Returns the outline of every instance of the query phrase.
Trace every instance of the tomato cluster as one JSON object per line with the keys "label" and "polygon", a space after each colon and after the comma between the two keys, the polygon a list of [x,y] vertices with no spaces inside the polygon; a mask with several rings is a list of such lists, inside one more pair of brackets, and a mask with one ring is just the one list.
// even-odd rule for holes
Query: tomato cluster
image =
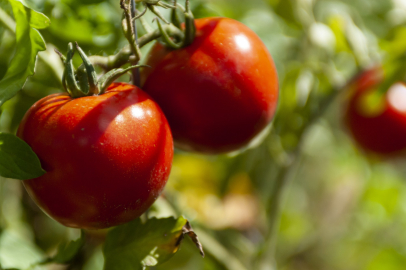
{"label": "tomato cluster", "polygon": [[[48,215],[66,226],[91,229],[108,227],[127,222],[141,215],[159,196],[169,176],[173,154],[172,131],[176,145],[183,149],[207,153],[222,153],[236,150],[244,146],[269,124],[276,110],[278,91],[277,75],[273,61],[266,47],[255,33],[239,22],[224,18],[208,18],[195,20],[196,36],[192,44],[177,50],[170,50],[158,42],[152,49],[147,64],[153,68],[143,73],[144,89],[148,94],[129,84],[114,83],[101,95],[78,96],[74,99],[67,94],[51,95],[40,100],[27,112],[18,130],[18,136],[27,142],[38,156],[47,173],[37,178],[25,181],[24,184],[29,194]],[[74,77],[69,81],[75,90]]]}
{"label": "tomato cluster", "polygon": [[354,90],[349,101],[345,114],[345,121],[355,141],[366,151],[377,154],[381,156],[392,156],[400,154],[406,150],[406,85],[401,82],[394,83],[387,89],[378,89],[383,80],[383,76],[381,68],[375,68],[365,72],[355,81],[353,86]]}

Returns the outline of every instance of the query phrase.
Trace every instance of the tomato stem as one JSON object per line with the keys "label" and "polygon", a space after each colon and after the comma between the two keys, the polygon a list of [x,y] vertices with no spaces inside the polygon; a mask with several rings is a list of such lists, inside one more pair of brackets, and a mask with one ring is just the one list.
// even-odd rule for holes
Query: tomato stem
{"label": "tomato stem", "polygon": [[[132,52],[130,46],[126,46],[120,50],[117,54],[108,56],[101,56],[95,55],[89,57],[90,62],[94,65],[100,66],[102,68],[106,71],[123,66],[130,61],[134,61],[135,57],[132,56]],[[159,29],[157,29],[154,31],[146,34],[138,39],[138,43],[140,48],[162,36],[162,35]],[[174,26],[175,25],[169,24],[171,25],[162,25],[162,27],[169,36],[180,40],[184,38],[184,35],[182,31]],[[84,68],[82,65],[79,69]]]}
{"label": "tomato stem", "polygon": [[[130,62],[134,65],[140,61],[141,57],[141,48],[150,42],[162,37],[168,46],[177,49],[188,45],[193,42],[195,35],[195,29],[194,18],[190,8],[189,1],[186,0],[186,9],[176,1],[171,5],[162,3],[158,0],[137,1],[142,3],[146,7],[143,12],[139,13],[136,8],[134,0],[121,0],[120,5],[123,10],[124,17],[122,23],[124,34],[130,45],[123,48],[115,55],[107,56],[91,56],[88,58],[91,64],[101,66],[106,72],[116,68],[118,68]],[[154,6],[159,6],[172,9],[172,20],[175,24],[170,24],[162,25],[158,20],[158,29],[153,31],[143,17],[147,9],[154,13],[159,18],[165,22],[168,22]],[[137,36],[135,24],[132,23],[139,19],[143,28],[147,33],[139,38]],[[180,24],[177,12],[178,7],[184,13],[185,19],[185,32],[179,28]],[[85,61],[78,69],[78,74],[81,74],[86,68]],[[175,43],[173,40],[183,41],[179,44]],[[94,89],[94,85],[90,85],[90,89]],[[137,77],[133,73],[133,78]],[[137,84],[136,79],[133,83]],[[95,90],[88,90],[92,92]],[[92,78],[90,81],[94,81]]]}
{"label": "tomato stem", "polygon": [[124,12],[124,17],[125,17],[122,22],[123,30],[124,30],[124,34],[128,41],[132,52],[134,54],[135,58],[134,62],[138,62],[141,58],[141,52],[139,47],[135,39],[135,32],[134,27],[132,22],[131,5],[131,0],[120,0],[120,5]]}
{"label": "tomato stem", "polygon": [[167,32],[163,29],[162,25],[159,20],[159,18],[155,18],[155,19],[157,23],[159,31],[160,30],[162,37],[163,40],[167,46],[174,49],[178,49],[182,47],[182,44],[177,44],[173,41],[171,39]]}
{"label": "tomato stem", "polygon": [[141,24],[142,27],[147,34],[153,32],[154,30],[146,20],[143,16],[139,18],[139,20]]}
{"label": "tomato stem", "polygon": [[[134,36],[136,45],[138,48],[139,50],[138,40],[138,36],[136,24],[136,20],[133,19],[136,17],[138,12],[136,8],[135,1],[136,0],[131,0],[131,16],[133,17],[132,21],[132,25],[134,30]],[[139,69],[132,69],[132,79],[133,85],[140,87],[140,76]],[[138,63],[138,61],[132,61],[132,65],[137,65]]]}
{"label": "tomato stem", "polygon": [[155,9],[155,6],[150,4],[147,4],[148,7],[151,12],[156,15],[156,16],[167,24],[169,24],[169,23],[163,16],[159,11],[160,10]]}
{"label": "tomato stem", "polygon": [[186,9],[184,13],[185,15],[185,37],[182,46],[183,47],[190,45],[193,41],[195,37],[196,29],[193,13],[191,12],[189,4],[189,0],[186,0]]}
{"label": "tomato stem", "polygon": [[96,72],[93,66],[88,58],[81,48],[79,46],[77,42],[76,44],[76,48],[78,51],[82,59],[86,70],[87,80],[86,87],[88,84],[90,90],[86,92],[90,94],[96,95],[99,93],[99,89],[97,85],[97,77]]}
{"label": "tomato stem", "polygon": [[66,58],[60,51],[55,48],[54,50],[58,55],[61,59],[62,62],[65,66]]}
{"label": "tomato stem", "polygon": [[68,43],[68,51],[65,66],[65,73],[66,71],[65,78],[67,88],[66,89],[69,94],[74,98],[84,96],[84,94],[80,89],[76,81],[75,74],[75,72],[72,61],[75,50],[75,49],[72,43]]}
{"label": "tomato stem", "polygon": [[134,69],[138,69],[140,67],[148,67],[150,66],[142,65],[134,65],[124,69],[118,68],[120,69],[114,69],[105,74],[99,81],[100,94],[103,94],[111,83],[112,83],[118,78],[127,72]]}
{"label": "tomato stem", "polygon": [[[171,14],[171,20],[172,24],[176,26],[176,27],[180,29],[181,27],[181,23],[178,12],[177,13],[177,8],[173,8],[175,9],[172,9]],[[174,6],[177,7],[178,7],[178,5],[177,0],[174,0]]]}
{"label": "tomato stem", "polygon": [[[147,65],[133,65],[124,69],[119,68],[110,70],[98,80],[94,67],[90,60],[79,46],[78,43],[75,48],[72,43],[69,43],[67,57],[65,58],[59,51],[55,50],[60,56],[65,65],[65,69],[63,74],[62,83],[66,91],[73,98],[86,96],[103,94],[109,86],[112,83],[120,76],[129,71]],[[83,61],[83,63],[79,69],[75,72],[72,61],[72,60],[76,48],[78,51]]]}
{"label": "tomato stem", "polygon": [[[138,15],[133,14],[133,18],[131,19],[135,22],[138,18],[139,19],[147,12],[148,8],[148,6],[144,4],[145,8],[144,9],[141,13],[137,14]],[[137,11],[135,7],[135,5],[131,5],[134,6],[134,12],[135,10],[134,14]],[[131,0],[133,1],[135,0]]]}

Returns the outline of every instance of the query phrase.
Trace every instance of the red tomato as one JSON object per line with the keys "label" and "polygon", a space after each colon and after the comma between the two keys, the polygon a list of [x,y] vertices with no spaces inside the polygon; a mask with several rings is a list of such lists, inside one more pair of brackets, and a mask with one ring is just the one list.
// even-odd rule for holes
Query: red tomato
{"label": "red tomato", "polygon": [[144,84],[143,89],[153,97],[161,107],[167,118],[173,134],[176,146],[182,149],[208,153],[220,153],[236,150],[248,144],[250,140],[266,127],[273,117],[277,105],[278,91],[277,73],[272,59],[266,47],[255,33],[247,27],[237,21],[226,18],[206,18],[195,20],[197,31],[195,40],[191,45],[181,49],[170,51],[160,44],[155,44],[146,63],[153,69],[144,69]]}
{"label": "red tomato", "polygon": [[173,143],[171,133],[166,119],[159,107],[148,95],[136,87],[128,84],[111,84],[104,95],[84,97],[73,99],[66,94],[56,94],[45,97],[32,106],[25,116],[19,127],[18,136],[27,142],[39,157],[42,165],[47,173],[40,177],[23,182],[28,193],[44,212],[65,226],[90,229],[105,228],[127,222],[141,215],[158,197],[166,184],[171,168],[173,153]]}
{"label": "red tomato", "polygon": [[345,119],[351,133],[358,144],[368,152],[376,153],[380,155],[387,156],[398,154],[406,149],[406,85],[400,82],[393,84],[386,93],[380,96],[376,94],[376,87],[382,80],[382,71],[379,69],[373,69],[363,74],[355,83],[355,91],[351,97],[346,112]]}

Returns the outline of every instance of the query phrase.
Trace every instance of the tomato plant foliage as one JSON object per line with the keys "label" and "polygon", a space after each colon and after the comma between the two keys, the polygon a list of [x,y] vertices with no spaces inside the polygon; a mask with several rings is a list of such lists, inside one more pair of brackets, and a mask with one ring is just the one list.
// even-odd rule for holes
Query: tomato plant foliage
{"label": "tomato plant foliage", "polygon": [[17,137],[11,134],[5,133],[0,133],[0,175],[4,177],[19,179],[23,180],[30,179],[43,175],[45,172],[41,167],[40,161],[36,155],[28,145],[23,141]]}
{"label": "tomato plant foliage", "polygon": [[[53,175],[53,162],[65,158],[63,170],[75,163],[82,173],[77,177],[68,174],[63,182],[49,189],[40,206],[57,220],[71,210],[65,221],[76,215],[83,221],[89,218],[94,197],[82,194],[113,194],[119,187],[107,188],[103,184],[108,175],[105,171],[113,163],[116,168],[132,162],[130,172],[140,165],[131,158],[117,162],[101,162],[90,154],[74,155],[76,145],[67,145],[64,150],[49,157],[37,149],[31,140],[28,144],[14,135],[26,111],[42,97],[62,92],[63,63],[53,49],[57,48],[65,56],[67,43],[77,41],[90,60],[103,60],[95,65],[97,73],[108,72],[121,57],[135,57],[122,30],[123,11],[118,0],[88,0],[33,1],[0,0],[0,142],[0,269],[35,269],[60,268],[89,270],[114,269],[240,270],[259,269],[346,269],[403,270],[406,263],[403,247],[406,240],[404,232],[406,193],[403,159],[383,163],[362,155],[342,125],[346,99],[334,102],[351,91],[344,87],[356,75],[383,61],[385,71],[390,70],[393,82],[404,81],[404,62],[406,33],[405,8],[403,1],[377,0],[330,1],[326,0],[306,1],[300,0],[278,1],[191,0],[189,5],[200,27],[204,17],[223,16],[220,20],[240,26],[259,37],[264,48],[270,51],[278,71],[280,89],[277,109],[268,134],[252,143],[252,147],[233,155],[205,156],[175,151],[172,174],[163,195],[139,218],[107,230],[79,230],[65,227],[45,215],[21,188],[44,177],[44,170]],[[191,125],[204,124],[215,134],[203,136],[212,146],[190,145],[184,148],[213,153],[226,152],[246,144],[268,121],[275,108],[267,111],[256,98],[256,106],[241,110],[224,99],[225,94],[211,75],[220,74],[216,79],[228,77],[231,86],[250,83],[250,75],[242,78],[231,61],[209,57],[215,55],[237,56],[231,49],[221,52],[214,38],[227,38],[227,33],[197,31],[195,52],[187,48],[167,50],[168,39],[150,25],[156,15],[149,9],[141,24],[137,22],[141,55],[146,56],[152,46],[159,61],[147,60],[152,68],[140,71],[157,79],[147,79],[147,88],[158,85],[161,90],[148,90],[166,111],[165,101],[175,100],[176,106],[166,113],[172,122],[177,144],[186,144],[180,133],[204,133]],[[188,238],[179,245],[183,235],[193,235],[183,215],[190,221],[201,239],[207,256],[203,260]],[[377,93],[361,99],[380,108],[389,93],[392,83],[386,87],[376,86]],[[73,62],[76,83],[83,87],[90,80],[83,76],[84,66],[76,53]],[[389,135],[388,119],[380,126],[372,123],[365,136],[370,141],[376,135]],[[160,22],[173,43],[181,44],[184,33]],[[111,217],[120,211],[121,203],[106,205],[99,199],[97,206]],[[395,131],[396,136],[373,143],[382,148],[388,143],[403,142],[403,132]],[[172,21],[171,1],[161,1],[167,9],[155,6],[165,20]],[[56,145],[62,143],[44,135],[47,127],[29,135]],[[276,84],[276,75],[270,71],[255,79],[259,82]],[[364,76],[353,90],[377,83],[375,76]],[[214,131],[232,124],[237,126],[235,133],[221,136]],[[238,132],[238,123],[249,123],[239,127],[249,135],[237,142],[231,141]],[[61,137],[76,143],[84,131],[77,127],[74,140],[68,131]],[[131,150],[117,142],[115,151],[107,152],[106,159],[115,157],[117,152]],[[83,169],[94,161],[100,164],[100,170],[93,175]],[[189,128],[175,130],[182,117],[191,117]],[[212,109],[211,122],[203,112],[197,118],[192,112],[202,108]],[[267,112],[258,123],[249,117],[250,113]],[[182,102],[191,91],[201,103]],[[144,34],[159,38],[157,43],[145,45]],[[129,188],[115,197],[116,202],[128,198]],[[204,78],[194,77],[196,70],[209,71]],[[219,70],[193,66],[200,61]],[[173,119],[172,115],[188,106],[189,110]],[[117,130],[112,137],[123,138],[125,133]],[[64,114],[66,122],[73,123],[73,115]],[[239,90],[226,87],[226,93],[237,94]],[[289,181],[291,190],[283,196],[284,188]],[[176,15],[184,20],[184,14],[180,6]],[[180,72],[172,72],[169,58]],[[233,117],[224,120],[225,111],[232,112]],[[136,1],[140,14],[146,6]],[[118,80],[129,82],[128,72]],[[104,219],[103,224],[114,224],[112,219]],[[69,207],[60,202],[71,199]],[[242,72],[253,75],[254,68]],[[95,219],[86,225],[95,227]],[[189,68],[183,71],[179,62]],[[14,182],[6,177],[24,180]],[[109,177],[118,184],[118,177]],[[139,180],[141,173],[131,177]],[[126,109],[111,114],[117,116]],[[97,125],[90,120],[88,127]],[[358,129],[363,125],[353,122]]]}
{"label": "tomato plant foliage", "polygon": [[44,29],[50,25],[50,20],[44,15],[26,7],[20,2],[16,0],[9,0],[13,10],[14,17],[16,21],[16,50],[10,65],[7,70],[7,72],[0,82],[0,105],[15,95],[24,85],[28,77],[34,74],[36,61],[38,52],[46,49],[45,41],[43,39],[36,29]]}
{"label": "tomato plant foliage", "polygon": [[[156,199],[162,191],[170,171],[173,152],[172,138],[165,117],[157,105],[144,93],[132,85],[118,84],[110,87],[104,95],[78,98],[73,100],[67,95],[51,95],[35,103],[25,116],[17,134],[30,144],[39,156],[39,160],[29,146],[13,134],[1,133],[1,176],[25,180],[24,184],[32,197],[42,209],[52,217],[67,226],[92,229],[115,226],[129,221],[141,215]],[[38,52],[45,49],[45,43],[39,33],[33,28],[42,29],[49,25],[49,19],[18,2],[11,0],[11,4],[16,25],[16,52],[1,82],[1,104],[13,97],[24,85],[28,77],[34,74]],[[17,263],[16,266],[24,268],[47,263],[67,263],[75,257],[84,243],[83,235],[77,240],[60,246],[56,255],[38,260],[31,260],[30,264],[24,267]],[[2,22],[9,27],[9,31],[14,32],[12,18],[1,10],[4,15]],[[183,234],[181,225],[180,234],[176,238],[176,249],[171,254],[177,250]],[[155,219],[154,224],[163,228],[165,224],[164,220]],[[6,266],[11,262],[5,257],[0,263]],[[150,258],[138,258],[146,260],[145,265],[153,265]],[[110,72],[114,78],[125,71]],[[154,242],[158,244],[163,235],[159,235]],[[117,228],[114,233],[118,233],[123,229]],[[144,232],[154,229],[147,227]],[[187,223],[186,218],[179,221]],[[47,167],[45,172],[40,166]],[[73,190],[68,189],[69,182]],[[73,83],[68,80],[68,87]],[[85,144],[91,147],[86,150]],[[74,144],[67,145],[69,141]],[[76,170],[76,175],[71,174]],[[84,191],[81,187],[89,190]]]}
{"label": "tomato plant foliage", "polygon": [[[13,97],[24,85],[28,77],[34,74],[37,52],[45,50],[45,43],[42,37],[36,29],[42,29],[47,27],[50,23],[49,19],[44,15],[26,7],[19,1],[10,0],[16,22],[16,49],[15,54],[4,76],[0,81],[0,106],[6,101]],[[33,154],[23,142],[13,137],[14,135],[2,134],[2,155],[3,160],[0,174],[5,177],[17,178],[23,180],[35,177],[41,174],[42,170],[36,158]],[[14,154],[10,155],[11,151]],[[2,16],[9,16],[5,14]]]}
{"label": "tomato plant foliage", "polygon": [[177,219],[173,218],[165,218],[161,220],[154,218],[148,220],[144,223],[139,219],[133,221],[113,230],[108,236],[104,247],[105,265],[105,269],[121,269],[142,270],[149,266],[156,266],[170,259],[179,249],[184,233],[183,229],[187,224],[187,220],[182,217]]}

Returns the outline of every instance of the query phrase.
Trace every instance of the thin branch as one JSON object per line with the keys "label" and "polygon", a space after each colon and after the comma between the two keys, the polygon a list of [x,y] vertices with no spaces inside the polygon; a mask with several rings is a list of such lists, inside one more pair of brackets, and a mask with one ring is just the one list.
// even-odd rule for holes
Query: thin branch
{"label": "thin branch", "polygon": [[275,251],[277,240],[280,215],[279,215],[284,192],[288,183],[291,178],[291,174],[295,172],[299,163],[301,153],[302,145],[304,141],[304,135],[311,126],[324,115],[326,111],[339,95],[344,92],[353,81],[351,79],[345,86],[339,87],[333,87],[330,94],[320,102],[321,105],[316,113],[312,114],[309,119],[307,124],[299,133],[299,142],[295,149],[291,154],[291,159],[289,163],[283,165],[278,173],[275,181],[275,185],[269,198],[266,205],[269,229],[265,237],[265,243],[260,249],[256,262],[257,266],[257,269],[263,270],[268,269],[277,269],[275,257]]}
{"label": "thin branch", "polygon": [[199,237],[200,240],[207,253],[215,259],[218,263],[222,264],[225,269],[230,270],[249,270],[240,262],[241,261],[226,249],[218,240],[207,233],[204,230],[197,228],[194,230]]}
{"label": "thin branch", "polygon": [[[133,33],[134,35],[134,40],[138,49],[139,51],[140,49],[138,43],[138,36],[136,22],[135,18],[143,16],[144,15],[141,15],[137,16],[138,12],[136,8],[135,0],[131,0],[131,15],[133,19],[132,20],[132,27],[134,31]],[[138,68],[131,70],[132,75],[132,79],[133,85],[140,87],[140,72]],[[132,65],[136,65],[138,64],[140,59],[137,61],[131,61]],[[141,54],[140,57],[141,59]]]}
{"label": "thin branch", "polygon": [[[89,58],[93,65],[96,65],[102,68],[106,71],[123,66],[130,61],[135,61],[136,59],[132,54],[131,48],[128,45],[119,51],[116,55],[104,56],[97,56],[99,55],[90,56]],[[153,41],[160,37],[161,37],[161,33],[158,28],[154,31],[146,34],[138,39],[138,43],[140,48]],[[163,25],[162,28],[172,37],[179,38],[183,38],[183,32],[174,26],[172,25]]]}
{"label": "thin branch", "polygon": [[136,59],[135,61],[138,62],[141,58],[141,52],[139,47],[135,39],[135,32],[132,19],[131,8],[131,0],[121,0],[120,5],[121,7],[124,11],[125,20],[123,20],[123,29],[126,37],[129,43],[132,53],[135,55]]}

